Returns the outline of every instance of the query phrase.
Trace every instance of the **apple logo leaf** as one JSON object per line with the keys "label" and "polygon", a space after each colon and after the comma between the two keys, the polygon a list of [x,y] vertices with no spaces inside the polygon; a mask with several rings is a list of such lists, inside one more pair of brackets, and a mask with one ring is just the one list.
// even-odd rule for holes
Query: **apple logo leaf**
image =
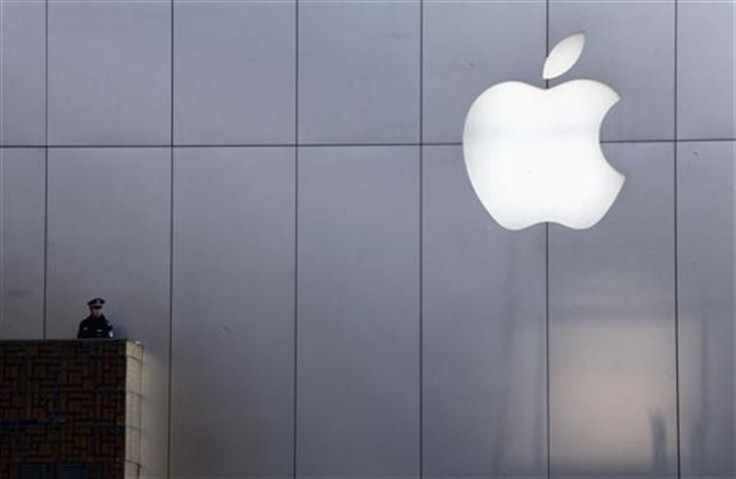
{"label": "apple logo leaf", "polygon": [[585,36],[584,32],[577,32],[566,37],[556,44],[549,54],[545,62],[543,70],[543,78],[547,80],[556,78],[567,72],[577,61],[581,55],[585,44]]}

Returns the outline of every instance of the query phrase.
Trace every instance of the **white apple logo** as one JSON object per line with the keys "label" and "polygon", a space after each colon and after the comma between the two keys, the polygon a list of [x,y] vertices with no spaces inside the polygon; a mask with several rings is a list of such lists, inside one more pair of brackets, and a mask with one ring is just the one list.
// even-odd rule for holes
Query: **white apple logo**
{"label": "white apple logo", "polygon": [[[542,89],[516,81],[500,83],[489,88],[476,98],[468,112],[464,128],[463,143],[465,163],[473,187],[483,206],[498,223],[509,230],[519,230],[541,222],[554,222],[576,229],[590,228],[603,217],[619,194],[625,178],[607,162],[600,148],[599,134],[600,126],[607,112],[621,97],[605,84],[586,79],[576,79],[550,89]],[[543,79],[557,78],[571,68],[583,51],[584,33],[576,33],[560,41],[550,53],[545,63]]]}

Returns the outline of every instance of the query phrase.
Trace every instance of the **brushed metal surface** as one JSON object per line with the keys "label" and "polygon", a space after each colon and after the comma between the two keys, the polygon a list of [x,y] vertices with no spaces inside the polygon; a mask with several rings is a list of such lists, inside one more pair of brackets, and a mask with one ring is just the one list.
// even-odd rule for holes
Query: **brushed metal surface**
{"label": "brushed metal surface", "polygon": [[44,254],[45,178],[45,151],[41,149],[30,149],[0,148],[0,339],[41,339],[43,335]]}
{"label": "brushed metal surface", "polygon": [[542,478],[547,474],[547,442],[545,230],[543,224],[520,232],[506,231],[488,215],[473,191],[465,169],[460,147],[424,147],[423,257],[424,449],[424,476],[433,478],[462,477],[486,478],[509,477]]}
{"label": "brushed metal surface", "polygon": [[295,19],[295,1],[275,2],[203,2],[175,1],[174,47],[175,107],[175,143],[180,144],[211,145],[261,143],[294,143],[295,131],[295,70],[296,66]]}
{"label": "brushed metal surface", "polygon": [[675,29],[674,0],[651,2],[631,2],[582,0],[578,1],[550,0],[550,48],[569,34],[582,30],[586,32],[586,44],[579,61],[569,72],[550,83],[554,85],[576,78],[588,78],[605,83],[618,92],[622,99],[610,112],[603,124],[601,136],[605,140],[633,140],[672,139],[674,134],[674,34]]}
{"label": "brushed metal surface", "polygon": [[701,2],[685,1],[678,5],[677,45],[678,57],[677,70],[678,92],[678,138],[699,139],[736,139],[736,32],[736,2]]}
{"label": "brushed metal surface", "polygon": [[17,1],[13,2],[2,1],[0,8],[0,145],[41,145],[45,143],[45,82],[46,78],[45,55],[46,44],[45,31],[45,2]]}
{"label": "brushed metal surface", "polygon": [[419,147],[372,147],[336,148],[302,148],[299,153],[298,198],[297,449],[297,477],[377,477],[414,478],[419,472],[419,189]]}
{"label": "brushed metal surface", "polygon": [[694,143],[678,144],[678,262],[679,308],[681,457],[683,477],[700,478],[733,477],[734,423],[734,332],[734,163],[736,157],[736,146],[730,142]]}
{"label": "brushed metal surface", "polygon": [[79,321],[88,314],[86,303],[91,297],[102,296],[107,300],[106,311],[114,323],[117,337],[141,341],[145,350],[142,407],[142,476],[146,478],[161,477],[167,473],[168,401],[170,322],[169,308],[171,175],[170,166],[170,150],[166,148],[63,148],[49,150],[48,190],[48,241],[47,318],[48,338],[66,339],[75,337]]}
{"label": "brushed metal surface", "polygon": [[619,197],[605,218],[590,230],[576,231],[553,225],[549,233],[550,462],[552,477],[675,477],[677,473],[675,348],[674,149],[673,144],[606,144],[604,151],[612,165],[628,176]]}
{"label": "brushed metal surface", "polygon": [[[299,39],[293,1],[228,2],[175,0],[174,86],[171,81],[171,3],[154,0],[101,2],[49,0],[49,126],[51,143],[127,145],[132,148],[51,149],[48,182],[48,333],[51,338],[72,338],[90,295],[104,295],[119,333],[143,341],[147,353],[143,476],[149,479],[166,477],[169,432],[173,476],[284,475],[295,465],[299,477],[417,477],[423,440],[426,477],[523,475],[544,478],[547,461],[543,308],[545,280],[542,226],[514,234],[503,231],[484,212],[464,179],[459,146],[425,146],[423,205],[419,205],[419,147],[302,148],[296,199],[292,151],[285,149],[181,149],[172,191],[169,149],[132,147],[170,143],[172,86],[177,140],[187,144],[293,142],[297,80],[300,141],[315,143],[418,143],[422,121],[425,142],[457,142],[468,103],[488,85],[511,78],[540,85],[546,33],[546,2],[424,1],[418,1],[362,2],[300,1]],[[590,77],[614,87],[623,97],[604,122],[604,140],[643,142],[606,145],[610,162],[629,176],[620,197],[601,224],[586,232],[550,227],[550,458],[553,477],[673,477],[675,470],[675,298],[679,303],[681,456],[683,477],[733,476],[736,453],[733,299],[733,144],[709,141],[680,144],[678,185],[672,173],[676,78],[679,137],[691,140],[734,137],[734,2],[680,1],[675,25],[675,1],[550,0],[549,46],[573,31],[586,30],[588,42],[579,63],[556,83]],[[39,337],[43,326],[44,178],[42,150],[0,148],[1,274],[0,338]],[[44,142],[44,1],[0,1],[0,144]],[[174,330],[169,329],[172,196],[175,192]],[[297,360],[296,466],[291,441],[293,360]],[[169,340],[173,339],[174,394],[183,399],[168,410]],[[298,292],[297,332],[287,318]],[[423,296],[424,332],[419,332],[419,305]],[[420,232],[425,263],[419,264]],[[420,424],[420,380],[424,415]]]}
{"label": "brushed metal surface", "polygon": [[48,24],[49,46],[48,106],[49,140],[54,145],[160,145],[170,143],[171,53],[171,14],[169,2],[139,2],[117,1],[95,2],[70,0],[72,1],[49,1]]}
{"label": "brushed metal surface", "polygon": [[419,0],[409,0],[400,2],[325,2],[301,1],[299,10],[299,142],[318,143],[372,143],[417,142],[419,138],[420,28]]}
{"label": "brushed metal surface", "polygon": [[545,56],[546,34],[546,1],[518,2],[426,2],[424,6],[424,95],[423,125],[425,142],[461,142],[466,113],[475,98],[494,84],[506,81],[523,81],[539,87],[545,86],[541,74]]}
{"label": "brushed metal surface", "polygon": [[174,207],[174,269],[172,387],[172,476],[177,477],[293,477],[294,352],[295,154],[294,148],[181,148],[175,150]]}

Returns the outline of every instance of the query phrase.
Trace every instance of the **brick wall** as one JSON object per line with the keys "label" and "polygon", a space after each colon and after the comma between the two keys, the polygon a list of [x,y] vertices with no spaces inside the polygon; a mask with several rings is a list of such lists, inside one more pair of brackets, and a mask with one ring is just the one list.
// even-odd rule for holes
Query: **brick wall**
{"label": "brick wall", "polygon": [[0,342],[0,478],[13,479],[67,477],[111,479],[124,477],[125,471],[137,470],[138,454],[141,352],[140,346],[127,341],[86,340],[82,341],[16,341]]}

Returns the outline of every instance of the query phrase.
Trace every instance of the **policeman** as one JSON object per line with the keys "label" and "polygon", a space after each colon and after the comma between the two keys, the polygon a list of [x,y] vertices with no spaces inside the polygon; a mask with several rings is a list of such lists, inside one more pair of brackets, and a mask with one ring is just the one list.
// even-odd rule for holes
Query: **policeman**
{"label": "policeman", "polygon": [[80,323],[77,338],[113,338],[113,329],[112,325],[105,317],[102,311],[103,306],[105,302],[103,298],[92,298],[87,304],[91,314]]}

